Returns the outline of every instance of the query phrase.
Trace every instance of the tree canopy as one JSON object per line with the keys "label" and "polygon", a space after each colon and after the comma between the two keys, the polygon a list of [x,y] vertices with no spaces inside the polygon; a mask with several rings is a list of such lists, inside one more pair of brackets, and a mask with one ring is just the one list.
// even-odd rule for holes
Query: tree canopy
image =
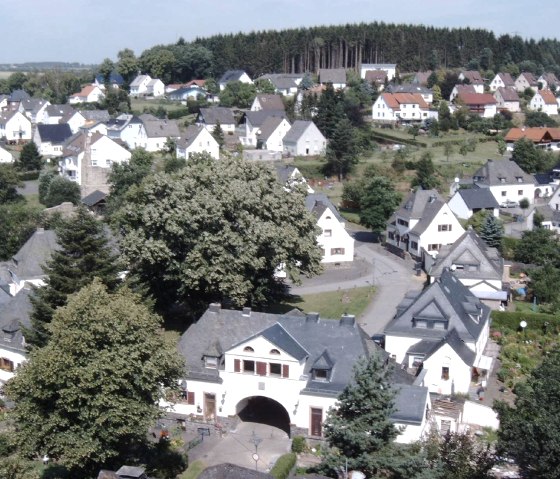
{"label": "tree canopy", "polygon": [[16,163],[16,167],[21,170],[26,171],[31,171],[40,170],[43,162],[38,150],[37,145],[32,141],[25,144],[22,148],[19,159]]}
{"label": "tree canopy", "polygon": [[15,403],[13,415],[18,432],[15,437],[21,452],[30,457],[46,454],[67,468],[72,477],[87,477],[97,473],[100,467],[115,465],[120,457],[130,457],[137,446],[146,442],[146,432],[160,414],[158,403],[166,387],[175,385],[182,371],[182,362],[176,351],[176,346],[162,331],[160,318],[152,313],[142,302],[141,298],[125,288],[111,294],[98,279],[71,297],[67,305],[57,310],[49,327],[51,339],[46,347],[32,351],[26,363],[20,367],[16,376],[6,387],[6,393]]}
{"label": "tree canopy", "polygon": [[485,216],[484,222],[482,224],[480,232],[480,237],[485,241],[488,246],[499,249],[501,248],[501,244],[502,238],[504,234],[504,228],[500,221],[491,212],[487,212]]}
{"label": "tree canopy", "polygon": [[59,205],[64,202],[70,202],[77,206],[80,202],[81,193],[80,190],[80,186],[75,182],[67,178],[55,174],[53,177],[43,176],[45,182],[48,181],[47,191],[43,198],[41,198],[41,202],[46,206],[50,208],[51,207]]}
{"label": "tree canopy", "polygon": [[560,252],[558,246],[558,241],[555,232],[541,227],[537,227],[530,231],[523,232],[521,240],[516,246],[514,253],[514,259],[521,262],[538,265],[553,264],[551,265],[560,266]]}
{"label": "tree canopy", "polygon": [[412,182],[412,186],[419,186],[425,190],[434,189],[438,188],[440,183],[436,174],[436,170],[432,160],[432,156],[430,152],[425,152],[422,156],[416,163],[416,175]]}
{"label": "tree canopy", "polygon": [[18,192],[17,187],[23,186],[23,182],[19,179],[17,172],[11,164],[0,164],[0,204],[10,203],[24,199]]}
{"label": "tree canopy", "polygon": [[192,156],[183,169],[173,174],[159,174],[146,178],[140,187],[130,190],[114,218],[122,235],[121,250],[130,265],[130,271],[145,284],[161,306],[178,302],[186,304],[197,312],[212,302],[226,302],[236,306],[266,304],[284,293],[282,283],[275,276],[278,267],[283,265],[290,276],[296,280],[299,274],[312,275],[320,270],[320,251],[316,243],[316,220],[304,207],[303,192],[299,190],[287,193],[271,171],[266,166],[236,158],[224,158],[217,163],[208,154]]}

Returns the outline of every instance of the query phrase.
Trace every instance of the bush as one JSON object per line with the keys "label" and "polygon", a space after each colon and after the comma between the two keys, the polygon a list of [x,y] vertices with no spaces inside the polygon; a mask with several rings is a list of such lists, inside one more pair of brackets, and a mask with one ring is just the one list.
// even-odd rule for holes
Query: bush
{"label": "bush", "polygon": [[520,208],[522,209],[526,209],[529,207],[530,203],[528,198],[522,198],[519,203]]}
{"label": "bush", "polygon": [[296,463],[296,453],[288,453],[281,456],[276,462],[270,473],[275,479],[285,479],[289,476],[290,472]]}
{"label": "bush", "polygon": [[307,445],[306,440],[303,436],[295,436],[292,441],[292,444],[291,449],[293,453],[302,453],[307,449]]}
{"label": "bush", "polygon": [[39,169],[35,171],[30,171],[20,172],[19,171],[18,176],[21,181],[38,180],[40,173]]}

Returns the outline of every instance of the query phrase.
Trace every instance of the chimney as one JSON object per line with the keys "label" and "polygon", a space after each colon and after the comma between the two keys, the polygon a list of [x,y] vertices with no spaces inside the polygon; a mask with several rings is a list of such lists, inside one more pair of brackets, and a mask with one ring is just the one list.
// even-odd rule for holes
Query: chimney
{"label": "chimney", "polygon": [[249,307],[244,307],[242,313],[243,316],[246,317],[250,317],[251,313],[251,308]]}
{"label": "chimney", "polygon": [[318,323],[320,318],[319,315],[319,313],[315,312],[310,312],[306,314],[306,323]]}
{"label": "chimney", "polygon": [[354,327],[355,325],[355,315],[343,314],[341,317],[340,322],[340,326]]}
{"label": "chimney", "polygon": [[211,303],[208,308],[209,312],[214,313],[219,313],[221,309],[221,304],[219,303]]}
{"label": "chimney", "polygon": [[435,202],[436,198],[436,195],[432,194],[433,195],[430,195],[429,199],[429,203],[431,203]]}

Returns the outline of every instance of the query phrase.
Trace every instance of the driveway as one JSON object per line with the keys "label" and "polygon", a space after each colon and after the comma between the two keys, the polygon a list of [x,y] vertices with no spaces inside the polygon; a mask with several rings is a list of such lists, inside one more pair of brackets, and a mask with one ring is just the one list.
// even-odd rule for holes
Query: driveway
{"label": "driveway", "polygon": [[259,471],[268,471],[280,456],[290,451],[291,441],[286,433],[280,429],[262,424],[250,422],[240,422],[234,431],[228,431],[222,438],[218,435],[207,436],[204,441],[189,451],[189,463],[199,460],[208,466],[224,463],[230,463],[249,468],[255,468],[255,461],[253,457],[255,450],[255,439],[258,444],[257,452],[258,456],[257,466]]}

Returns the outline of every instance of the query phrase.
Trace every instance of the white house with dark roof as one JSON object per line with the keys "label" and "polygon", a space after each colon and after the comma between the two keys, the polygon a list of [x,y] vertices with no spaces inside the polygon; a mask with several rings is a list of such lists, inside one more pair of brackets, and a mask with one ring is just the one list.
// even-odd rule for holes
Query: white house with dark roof
{"label": "white house with dark roof", "polygon": [[279,74],[273,73],[271,74],[265,74],[258,78],[258,80],[267,80],[271,82],[277,93],[286,96],[291,96],[296,95],[298,91],[298,87],[302,80],[305,74]]}
{"label": "white house with dark roof", "polygon": [[256,145],[257,149],[279,152],[283,152],[283,140],[288,131],[292,128],[287,119],[282,117],[268,117],[262,124],[256,134]]}
{"label": "white house with dark roof", "polygon": [[284,187],[285,191],[290,191],[294,186],[301,185],[307,189],[307,193],[311,194],[315,192],[309,185],[304,177],[301,173],[298,168],[290,165],[276,165],[275,170],[276,174],[279,181]]}
{"label": "white house with dark roof", "polygon": [[511,88],[498,87],[493,95],[497,103],[497,110],[506,110],[512,112],[520,112],[520,101],[519,96],[516,90]]}
{"label": "white house with dark roof", "polygon": [[322,263],[336,263],[353,261],[354,257],[354,238],[345,230],[345,221],[336,208],[332,203],[324,194],[312,193],[307,196],[305,202],[306,208],[317,218],[317,224],[321,231],[317,238],[317,242],[322,251]]}
{"label": "white house with dark roof", "polygon": [[[265,109],[267,110],[249,111],[244,114],[241,121],[244,126],[244,135],[240,136],[240,140],[243,145],[251,147],[257,147],[257,136],[261,134],[261,145],[264,138],[262,135],[265,122],[270,118],[286,119],[287,117],[284,110],[277,110]],[[266,133],[268,134],[272,124],[269,122]]]}
{"label": "white house with dark roof", "polygon": [[236,128],[236,122],[231,108],[221,107],[212,107],[208,108],[201,108],[196,120],[196,124],[202,125],[212,133],[218,122],[220,126],[224,133],[234,133]]}
{"label": "white house with dark roof", "polygon": [[386,244],[394,249],[409,253],[413,257],[420,259],[424,258],[424,252],[432,256],[436,255],[442,246],[453,243],[464,233],[464,229],[449,207],[436,190],[425,190],[419,189],[410,193],[398,209],[389,220],[386,233]]}
{"label": "white house with dark roof", "polygon": [[480,211],[488,211],[496,217],[499,217],[499,205],[492,193],[486,188],[459,188],[448,202],[449,207],[458,218],[464,219],[468,219],[474,214]]}
{"label": "white house with dark roof", "polygon": [[473,184],[480,188],[488,188],[496,200],[501,205],[510,202],[518,203],[522,198],[527,198],[531,205],[534,201],[536,187],[535,180],[533,176],[524,172],[514,161],[506,159],[496,160],[489,159],[486,163],[473,174]]}
{"label": "white house with dark roof", "polygon": [[130,95],[134,97],[143,96],[147,94],[148,89],[148,85],[152,78],[148,75],[138,74],[130,84]]}
{"label": "white house with dark roof", "polygon": [[459,81],[468,81],[468,84],[473,86],[475,88],[475,92],[480,94],[484,93],[484,80],[481,75],[479,71],[474,70],[470,71],[462,71],[458,76]]}
{"label": "white house with dark roof", "polygon": [[242,70],[227,70],[218,81],[218,86],[219,84],[220,91],[224,90],[228,83],[235,81],[237,81],[248,84],[253,84],[252,80],[246,72]]}
{"label": "white house with dark roof", "polygon": [[385,329],[385,350],[404,368],[420,377],[432,393],[448,395],[456,393],[469,393],[472,379],[490,368],[489,359],[483,353],[489,336],[490,308],[484,304],[449,270],[445,269],[439,278],[421,291],[410,291],[398,306],[395,317]]}
{"label": "white house with dark roof", "polygon": [[554,92],[556,92],[560,86],[560,82],[554,73],[550,72],[548,73],[544,73],[539,77],[537,81],[541,84],[542,89],[548,89]]}
{"label": "white house with dark roof", "polygon": [[400,121],[407,122],[420,122],[430,118],[438,119],[438,111],[431,111],[428,105],[420,93],[398,93],[381,93],[372,106],[372,120],[376,122],[396,122]]}
{"label": "white house with dark roof", "polygon": [[46,113],[46,109],[51,103],[47,100],[42,99],[38,98],[30,98],[22,101],[21,105],[23,109],[23,113],[30,119],[33,124],[42,123],[45,117]]}
{"label": "white house with dark roof", "polygon": [[509,73],[499,72],[495,76],[491,81],[489,85],[490,91],[494,92],[501,88],[506,88],[515,89],[515,81]]}
{"label": "white house with dark roof", "polygon": [[335,90],[342,89],[346,87],[347,78],[346,73],[346,69],[342,68],[334,68],[328,69],[324,68],[318,70],[318,80],[321,85],[331,84]]}
{"label": "white house with dark roof", "polygon": [[[218,304],[212,304],[202,317],[183,334],[179,342],[179,351],[185,359],[185,375],[180,384],[182,392],[174,402],[162,404],[171,407],[174,414],[212,423],[217,422],[231,426],[234,421],[249,417],[254,421],[273,420],[289,434],[299,434],[315,438],[323,437],[323,423],[329,408],[336,407],[337,399],[351,378],[354,365],[359,358],[377,354],[387,362],[387,355],[364,332],[357,324],[354,317],[345,315],[339,320],[324,320],[316,313],[304,314],[297,310],[281,315],[256,312],[247,307],[241,311],[225,310]],[[411,442],[419,439],[429,430],[427,412],[430,406],[428,390],[421,385],[414,385],[413,377],[397,369],[393,373],[393,386],[397,394],[396,403],[398,409],[393,415],[396,426],[402,425],[401,440]]]}
{"label": "white house with dark roof", "polygon": [[276,94],[257,94],[251,106],[250,110],[253,111],[269,110],[276,111],[284,111],[285,107],[281,96]]}
{"label": "white house with dark roof", "polygon": [[178,101],[187,102],[188,100],[192,100],[196,101],[200,99],[205,99],[208,95],[207,91],[203,88],[197,85],[192,85],[187,87],[182,87],[172,91],[167,94],[167,99],[174,101]]}
{"label": "white house with dark roof", "polygon": [[67,118],[71,116],[76,111],[73,106],[66,104],[51,104],[46,107],[45,112],[44,118],[42,123],[47,124],[58,124],[63,118]]}
{"label": "white house with dark roof", "polygon": [[431,105],[433,102],[433,91],[430,89],[421,85],[413,83],[408,83],[399,85],[390,84],[385,91],[388,93],[398,93],[419,94],[427,105]]}
{"label": "white house with dark roof", "polygon": [[373,64],[360,64],[360,78],[365,79],[368,71],[382,71],[386,72],[387,80],[390,81],[396,76],[396,64],[379,64],[377,63]]}
{"label": "white house with dark roof", "polygon": [[2,138],[6,141],[12,143],[17,143],[32,140],[32,125],[29,119],[19,111],[7,111],[5,112],[0,112],[0,138]]}
{"label": "white house with dark roof", "polygon": [[220,148],[218,143],[208,130],[201,125],[190,125],[177,141],[176,152],[178,158],[183,158],[187,159],[192,155],[198,153],[208,153],[213,158],[218,160],[220,156]]}
{"label": "white house with dark roof", "polygon": [[522,72],[515,81],[515,87],[519,93],[524,92],[527,88],[531,88],[534,92],[538,92],[538,81],[532,73],[528,72]]}
{"label": "white house with dark roof", "polygon": [[327,140],[318,128],[312,121],[296,120],[292,125],[290,129],[284,137],[283,142],[283,150],[285,154],[292,156],[311,156],[324,154],[326,150]]}
{"label": "white house with dark roof", "polygon": [[541,111],[549,115],[558,115],[558,103],[556,98],[554,94],[551,90],[538,90],[535,94],[531,100],[528,105],[528,109],[535,111]]}
{"label": "white house with dark roof", "polygon": [[143,125],[143,132],[145,136],[141,135],[138,140],[140,144],[138,146],[145,148],[146,151],[153,152],[159,151],[163,149],[167,140],[170,139],[178,139],[180,136],[179,126],[175,120],[160,119],[150,114],[144,114],[139,117]]}
{"label": "white house with dark roof", "polygon": [[40,154],[49,157],[62,156],[64,143],[73,135],[70,127],[66,122],[61,124],[41,124],[37,125],[34,132],[33,141],[37,146]]}
{"label": "white house with dark roof", "polygon": [[504,261],[497,249],[488,246],[473,229],[469,229],[453,244],[442,247],[435,261],[428,270],[430,284],[435,281],[448,269],[453,272],[456,278],[470,290],[472,294],[493,309],[499,308],[501,304],[508,301],[508,293],[503,287]]}

